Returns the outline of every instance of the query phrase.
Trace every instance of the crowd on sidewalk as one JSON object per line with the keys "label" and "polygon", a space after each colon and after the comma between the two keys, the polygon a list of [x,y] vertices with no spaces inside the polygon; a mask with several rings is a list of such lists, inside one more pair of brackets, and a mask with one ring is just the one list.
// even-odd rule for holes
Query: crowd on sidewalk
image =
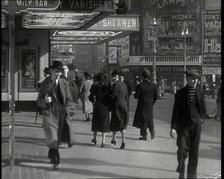
{"label": "crowd on sidewalk", "polygon": [[[91,129],[93,133],[92,143],[96,145],[98,132],[102,133],[101,147],[105,147],[105,139],[107,133],[112,132],[112,137],[111,144],[116,145],[116,136],[119,131],[121,135],[121,144],[120,149],[125,149],[125,134],[129,120],[129,99],[132,93],[131,85],[126,78],[124,73],[114,70],[110,75],[104,72],[100,72],[92,76],[88,72],[84,72],[83,78],[78,78],[77,75],[70,73],[67,65],[63,65],[62,62],[54,61],[52,65],[49,69],[49,74],[43,82],[41,82],[37,102],[38,107],[42,110],[43,118],[43,127],[47,143],[49,148],[48,157],[53,165],[53,169],[57,170],[60,163],[59,145],[65,141],[70,148],[74,143],[73,131],[70,124],[71,116],[71,103],[77,104],[81,98],[82,106],[82,110],[85,115],[85,121],[92,124]],[[204,96],[201,90],[197,86],[199,75],[194,71],[186,71],[187,81],[187,85],[176,91],[172,117],[171,129],[170,134],[173,138],[177,133],[178,159],[178,165],[177,172],[180,174],[178,178],[184,178],[185,161],[187,156],[186,150],[189,152],[188,177],[196,178],[197,174],[198,154],[202,124],[206,115]],[[151,135],[151,139],[155,139],[155,134],[153,118],[153,106],[158,98],[157,85],[150,81],[150,73],[146,68],[142,74],[142,80],[136,87],[134,96],[138,101],[134,117],[133,126],[141,130],[139,140],[147,140],[147,128]],[[190,141],[191,145],[187,142]]]}

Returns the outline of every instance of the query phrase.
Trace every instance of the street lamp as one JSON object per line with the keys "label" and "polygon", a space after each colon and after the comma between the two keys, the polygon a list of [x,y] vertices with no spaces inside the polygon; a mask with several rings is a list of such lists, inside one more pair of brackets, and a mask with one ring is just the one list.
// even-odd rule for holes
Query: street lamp
{"label": "street lamp", "polygon": [[183,27],[181,34],[184,38],[184,75],[183,82],[183,86],[186,86],[186,82],[187,84],[186,79],[186,74],[185,73],[187,69],[187,63],[186,65],[187,57],[187,45],[186,38],[189,32],[187,27],[185,27],[184,29]]}
{"label": "street lamp", "polygon": [[158,24],[155,17],[154,17],[151,22],[150,24],[153,28],[153,81],[156,85],[157,82],[156,81],[156,40],[155,31],[155,27],[159,25]]}

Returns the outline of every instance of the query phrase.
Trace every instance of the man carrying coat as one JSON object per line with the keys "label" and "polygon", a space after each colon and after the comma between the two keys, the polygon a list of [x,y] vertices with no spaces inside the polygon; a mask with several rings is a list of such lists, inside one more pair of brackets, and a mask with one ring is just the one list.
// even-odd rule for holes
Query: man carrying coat
{"label": "man carrying coat", "polygon": [[53,170],[57,170],[60,162],[60,158],[58,149],[61,142],[67,142],[70,148],[74,143],[73,136],[72,138],[73,132],[70,123],[70,105],[72,100],[69,88],[68,82],[64,79],[60,78],[63,70],[61,61],[54,61],[50,69],[50,76],[45,79],[41,84],[41,85],[38,97],[37,102],[38,107],[42,109],[43,119],[43,126],[45,137],[46,137],[47,145],[49,148],[48,157],[53,165]]}
{"label": "man carrying coat", "polygon": [[147,129],[148,127],[151,135],[151,139],[154,139],[155,135],[153,117],[153,106],[155,103],[157,99],[157,88],[155,84],[149,81],[150,76],[150,72],[147,70],[146,70],[142,73],[143,81],[139,84],[137,85],[135,95],[134,93],[134,98],[138,99],[138,102],[134,118],[133,125],[135,127],[140,128],[140,134],[142,136],[138,139],[143,140],[147,140]]}
{"label": "man carrying coat", "polygon": [[198,155],[201,132],[201,125],[206,115],[206,108],[205,104],[204,95],[201,91],[199,85],[197,86],[199,75],[198,73],[192,70],[188,70],[186,74],[187,85],[181,89],[177,91],[175,95],[175,99],[172,116],[170,135],[173,139],[177,132],[177,145],[178,149],[177,154],[178,166],[176,171],[179,173],[179,178],[184,178],[185,165],[185,161],[188,155],[189,159],[187,170],[187,178],[196,178],[197,176]]}

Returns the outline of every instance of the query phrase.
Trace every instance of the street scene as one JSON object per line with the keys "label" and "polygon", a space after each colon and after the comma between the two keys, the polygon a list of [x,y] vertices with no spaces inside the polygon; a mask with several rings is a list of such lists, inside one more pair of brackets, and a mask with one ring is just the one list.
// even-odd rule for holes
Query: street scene
{"label": "street scene", "polygon": [[2,163],[2,178],[11,179],[29,179],[44,178],[48,179],[101,178],[167,178],[191,179],[202,178],[221,179],[221,128],[222,124],[221,109],[221,90],[222,86],[221,65],[221,0],[84,0],[1,0],[1,93]]}
{"label": "street scene", "polygon": [[[126,134],[126,146],[125,150],[119,149],[120,141],[120,136],[117,137],[117,145],[115,146],[110,143],[112,137],[112,133],[108,133],[106,140],[106,145],[104,149],[100,147],[101,134],[97,136],[97,145],[91,143],[92,136],[91,127],[91,122],[85,122],[85,117],[81,110],[81,104],[77,105],[77,111],[72,121],[72,125],[75,135],[75,144],[71,149],[64,144],[60,146],[59,151],[61,155],[61,163],[58,171],[52,171],[51,166],[47,158],[47,148],[42,127],[42,116],[38,116],[37,123],[35,123],[35,112],[26,112],[16,113],[15,122],[16,126],[15,133],[15,166],[12,173],[9,169],[8,146],[8,129],[5,125],[7,124],[9,118],[6,113],[2,113],[2,178],[12,178],[23,179],[38,178],[49,179],[58,178],[56,179],[92,178],[175,178],[179,177],[176,172],[177,162],[176,155],[177,149],[175,139],[172,139],[169,135],[172,107],[174,98],[172,94],[166,94],[164,99],[158,100],[154,107],[155,139],[151,140],[143,141],[138,140],[139,134],[139,130],[131,126],[137,102],[131,95],[130,110],[129,114],[130,118]],[[203,126],[199,153],[198,178],[205,178],[210,179],[221,178],[221,122],[213,119],[206,119]],[[215,106],[215,101],[207,97],[206,102],[208,113],[211,113]]]}

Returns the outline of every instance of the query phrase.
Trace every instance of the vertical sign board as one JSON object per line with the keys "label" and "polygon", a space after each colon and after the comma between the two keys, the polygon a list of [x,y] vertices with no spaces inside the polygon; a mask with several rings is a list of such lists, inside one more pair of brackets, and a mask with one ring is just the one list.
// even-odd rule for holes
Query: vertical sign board
{"label": "vertical sign board", "polygon": [[111,64],[117,64],[117,47],[109,47],[109,51],[108,56],[109,56],[108,63]]}
{"label": "vertical sign board", "polygon": [[204,66],[208,65],[217,65],[221,64],[221,11],[206,11],[202,13],[203,31],[202,35],[203,51],[203,64]]}

